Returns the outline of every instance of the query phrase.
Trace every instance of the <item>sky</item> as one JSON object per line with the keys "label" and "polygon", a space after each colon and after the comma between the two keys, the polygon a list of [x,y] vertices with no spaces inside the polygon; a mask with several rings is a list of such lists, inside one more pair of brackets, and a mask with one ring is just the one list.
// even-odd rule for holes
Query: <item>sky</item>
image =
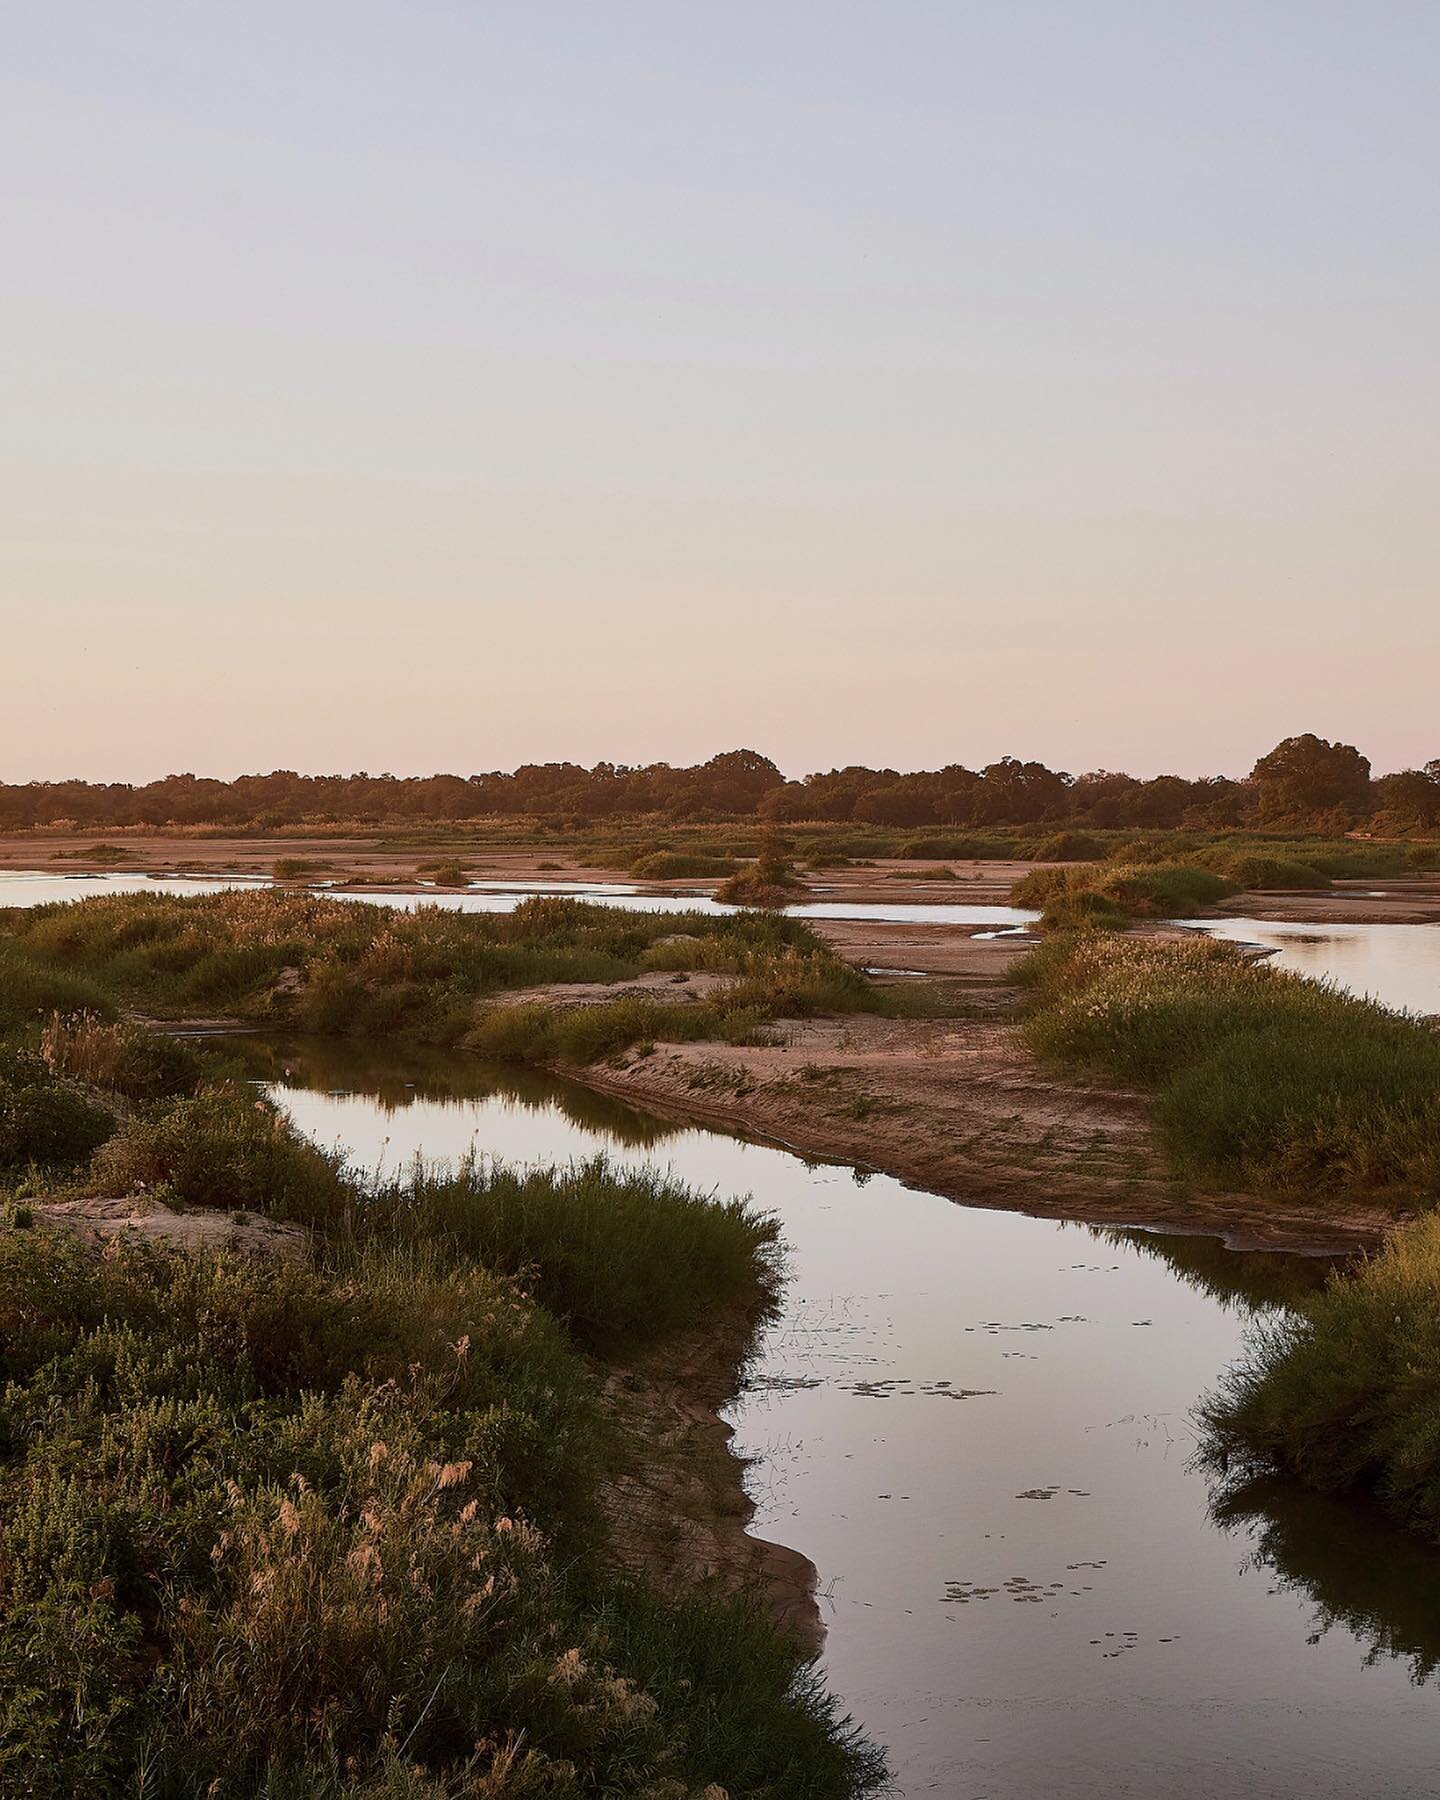
{"label": "sky", "polygon": [[273,769],[465,772],[554,759],[689,762],[744,743],[796,773],[856,761],[908,769],[1019,754],[1070,769],[1241,773],[1280,737],[1305,729],[1359,744],[1381,771],[1440,757],[1440,107],[1440,9],[1429,0],[864,0],[245,0],[15,0],[0,21],[0,780]]}

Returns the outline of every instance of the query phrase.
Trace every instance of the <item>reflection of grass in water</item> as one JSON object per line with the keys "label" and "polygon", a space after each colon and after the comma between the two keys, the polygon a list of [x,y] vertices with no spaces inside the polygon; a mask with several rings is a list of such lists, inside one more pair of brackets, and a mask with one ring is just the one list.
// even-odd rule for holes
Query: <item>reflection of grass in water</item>
{"label": "reflection of grass in water", "polygon": [[1282,1585],[1312,1602],[1316,1615],[1312,1643],[1337,1626],[1349,1631],[1364,1647],[1369,1665],[1393,1658],[1408,1661],[1415,1684],[1428,1684],[1440,1669],[1440,1555],[1394,1528],[1373,1505],[1327,1497],[1279,1478],[1265,1477],[1226,1487],[1212,1498],[1212,1519],[1224,1530],[1248,1529],[1253,1535],[1255,1568],[1276,1574]]}
{"label": "reflection of grass in water", "polygon": [[1166,1263],[1187,1285],[1228,1305],[1241,1304],[1252,1309],[1301,1306],[1309,1296],[1321,1291],[1337,1259],[1269,1251],[1239,1251],[1230,1249],[1217,1237],[1154,1233],[1133,1228],[1086,1227],[1099,1241],[1131,1249]]}
{"label": "reflection of grass in water", "polygon": [[419,1101],[459,1104],[498,1096],[536,1112],[556,1107],[569,1122],[629,1148],[649,1148],[679,1134],[681,1128],[593,1090],[515,1065],[493,1065],[473,1056],[391,1043],[379,1048],[353,1041],[312,1037],[273,1037],[256,1034],[220,1040],[243,1060],[247,1073],[254,1079],[322,1092],[340,1089],[372,1098],[383,1113],[397,1112]]}

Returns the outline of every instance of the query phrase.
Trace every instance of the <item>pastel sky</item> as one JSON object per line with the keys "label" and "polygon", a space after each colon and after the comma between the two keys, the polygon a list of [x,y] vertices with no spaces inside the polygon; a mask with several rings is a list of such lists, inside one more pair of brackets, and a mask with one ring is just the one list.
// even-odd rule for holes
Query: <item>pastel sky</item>
{"label": "pastel sky", "polygon": [[6,272],[0,292],[0,779],[256,769],[462,771],[554,758],[690,761],[743,742],[795,773],[854,760],[908,767],[1032,754],[1064,768],[1241,772],[1280,736],[1307,728],[1358,743],[1382,770],[1440,756],[1440,106],[1440,6],[1420,0],[398,0],[16,0],[0,20],[0,156]]}

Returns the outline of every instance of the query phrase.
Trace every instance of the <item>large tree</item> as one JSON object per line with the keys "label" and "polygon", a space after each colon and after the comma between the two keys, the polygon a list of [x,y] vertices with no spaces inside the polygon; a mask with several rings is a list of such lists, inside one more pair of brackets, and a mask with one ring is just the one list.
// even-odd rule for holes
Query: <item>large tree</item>
{"label": "large tree", "polygon": [[1370,763],[1354,746],[1324,740],[1311,732],[1287,738],[1256,762],[1250,778],[1258,790],[1263,815],[1272,819],[1302,819],[1337,810],[1357,815],[1371,808]]}

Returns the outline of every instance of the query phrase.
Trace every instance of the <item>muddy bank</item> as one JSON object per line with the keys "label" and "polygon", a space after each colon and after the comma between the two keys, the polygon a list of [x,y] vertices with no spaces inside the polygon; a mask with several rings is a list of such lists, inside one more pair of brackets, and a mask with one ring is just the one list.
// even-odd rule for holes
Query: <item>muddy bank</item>
{"label": "muddy bank", "polygon": [[1336,882],[1328,892],[1248,893],[1231,897],[1215,909],[1217,913],[1283,923],[1346,924],[1419,924],[1440,923],[1440,874],[1385,880]]}
{"label": "muddy bank", "polygon": [[826,1634],[817,1600],[818,1571],[803,1553],[749,1533],[756,1506],[744,1487],[747,1462],[732,1450],[733,1430],[720,1415],[736,1396],[754,1333],[754,1320],[734,1315],[704,1331],[663,1345],[643,1359],[609,1374],[605,1393],[626,1428],[638,1460],[601,1495],[615,1554],[623,1566],[663,1590],[683,1593],[705,1584],[752,1595],[771,1619],[809,1655],[819,1655]]}
{"label": "muddy bank", "polygon": [[1232,1247],[1345,1254],[1377,1244],[1397,1221],[1393,1210],[1354,1203],[1308,1206],[1281,1198],[1198,1191],[1171,1175],[1142,1095],[1064,1080],[1041,1067],[1021,1042],[1011,1019],[981,1010],[973,1017],[929,1021],[891,1020],[865,1015],[779,1024],[780,1044],[761,1048],[708,1043],[661,1046],[599,1066],[565,1072],[574,1079],[674,1118],[712,1122],[783,1144],[801,1154],[882,1172],[963,1203],[1085,1223],[1217,1236]]}
{"label": "muddy bank", "polygon": [[153,1196],[136,1194],[117,1196],[84,1196],[63,1200],[30,1202],[35,1218],[73,1233],[81,1242],[102,1251],[118,1241],[152,1244],[194,1255],[244,1255],[298,1259],[307,1253],[310,1238],[302,1228],[252,1213],[195,1208],[178,1211]]}

